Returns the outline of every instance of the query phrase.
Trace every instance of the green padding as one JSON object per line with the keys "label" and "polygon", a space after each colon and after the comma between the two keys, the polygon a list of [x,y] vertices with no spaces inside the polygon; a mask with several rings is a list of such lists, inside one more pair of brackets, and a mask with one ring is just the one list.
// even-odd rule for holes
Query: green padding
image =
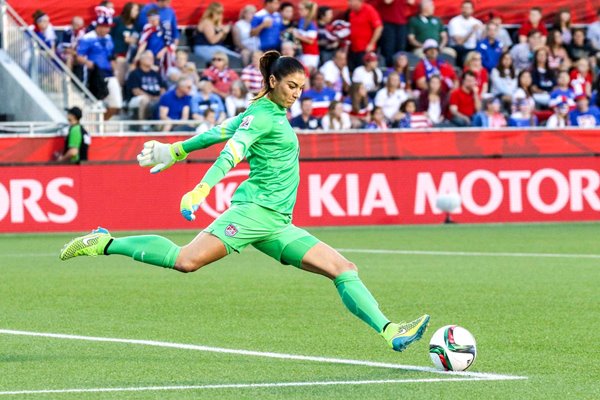
{"label": "green padding", "polygon": [[302,260],[305,254],[320,241],[312,236],[306,236],[296,240],[285,247],[281,253],[281,262],[284,264],[292,265],[296,267],[301,268],[302,264]]}

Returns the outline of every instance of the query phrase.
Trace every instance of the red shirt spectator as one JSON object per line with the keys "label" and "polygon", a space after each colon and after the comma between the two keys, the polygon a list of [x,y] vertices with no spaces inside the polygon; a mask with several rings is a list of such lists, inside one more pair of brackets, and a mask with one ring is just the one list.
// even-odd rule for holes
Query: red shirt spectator
{"label": "red shirt spectator", "polygon": [[546,28],[542,20],[542,12],[541,8],[537,7],[531,8],[529,13],[528,20],[524,23],[522,25],[518,31],[519,41],[521,43],[527,42],[527,38],[530,31],[535,30],[539,31],[543,38],[543,44],[545,44],[547,39],[548,33]]}
{"label": "red shirt spectator", "polygon": [[372,5],[364,3],[360,0],[351,0],[353,1],[361,3],[357,10],[351,9],[349,14],[350,32],[350,50],[357,53],[372,50],[367,48],[373,36],[374,32],[378,27],[382,26],[382,22],[378,13]]}
{"label": "red shirt spectator", "polygon": [[416,88],[422,91],[427,90],[427,84],[432,76],[437,75],[441,77],[442,81],[442,91],[447,92],[455,87],[457,78],[453,67],[448,63],[442,60],[438,59],[439,53],[438,43],[433,39],[426,39],[423,45],[423,49],[425,56],[422,60],[417,63],[413,72],[413,81],[415,84]]}
{"label": "red shirt spectator", "polygon": [[395,0],[387,3],[385,0],[371,0],[370,3],[375,7],[379,14],[382,21],[395,24],[407,24],[409,15],[414,14],[416,10],[409,4],[407,0]]}
{"label": "red shirt spectator", "polygon": [[540,35],[548,37],[548,33],[547,29],[543,23],[541,21],[537,26],[533,26],[531,22],[530,21],[526,21],[526,22],[522,24],[518,31],[519,36],[523,36],[527,37],[528,33],[532,30],[537,30],[542,34]]}
{"label": "red shirt spectator", "polygon": [[449,108],[449,118],[453,124],[460,126],[471,126],[471,119],[475,113],[479,111],[480,105],[480,98],[477,92],[477,83],[475,74],[469,70],[464,73],[461,86],[452,91],[450,95]]}
{"label": "red shirt spectator", "polygon": [[465,91],[461,86],[452,91],[450,95],[450,106],[455,105],[458,107],[458,111],[462,114],[471,117],[476,113],[476,109],[473,92],[469,92]]}

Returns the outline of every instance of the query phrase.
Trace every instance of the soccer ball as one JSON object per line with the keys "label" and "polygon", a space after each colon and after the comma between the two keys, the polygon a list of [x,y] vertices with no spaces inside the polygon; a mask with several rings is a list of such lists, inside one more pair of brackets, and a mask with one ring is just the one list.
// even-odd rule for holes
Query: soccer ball
{"label": "soccer ball", "polygon": [[474,338],[470,332],[464,328],[456,325],[447,325],[437,330],[431,338],[429,352],[433,363],[437,369],[449,371],[464,371],[472,365],[476,357],[476,343]]}

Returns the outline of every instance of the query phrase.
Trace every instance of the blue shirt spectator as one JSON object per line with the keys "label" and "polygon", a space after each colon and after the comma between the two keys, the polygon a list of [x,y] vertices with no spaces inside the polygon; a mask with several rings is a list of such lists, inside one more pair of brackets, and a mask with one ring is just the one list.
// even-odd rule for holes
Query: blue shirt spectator
{"label": "blue shirt spectator", "polygon": [[517,113],[513,113],[510,117],[508,122],[508,126],[513,127],[533,127],[538,126],[538,120],[535,115],[525,116],[518,112]]}
{"label": "blue shirt spectator", "polygon": [[481,54],[482,58],[482,65],[490,72],[497,66],[501,56],[503,52],[503,48],[501,43],[496,39],[492,44],[489,38],[485,38],[477,44],[476,50]]}
{"label": "blue shirt spectator", "polygon": [[589,106],[589,98],[585,95],[581,95],[576,98],[577,104],[577,108],[571,111],[569,114],[570,126],[577,126],[587,128],[593,127],[600,126],[600,110],[595,106]]}
{"label": "blue shirt spectator", "polygon": [[260,40],[260,48],[262,51],[273,50],[279,50],[281,46],[281,32],[283,28],[283,22],[281,16],[277,10],[279,3],[277,0],[265,0],[264,8],[256,13],[251,22],[251,32],[254,36],[258,36]]}
{"label": "blue shirt spectator", "polygon": [[[184,114],[185,108],[188,107],[188,118],[189,116],[189,110],[192,98],[185,91],[181,90],[179,82],[177,87],[168,91],[161,96],[159,102],[159,110],[164,107],[168,109],[166,116],[170,119],[175,120],[187,119]],[[191,91],[191,81],[189,89]]]}
{"label": "blue shirt spectator", "polygon": [[111,62],[113,55],[114,45],[112,39],[108,33],[102,37],[94,30],[86,34],[79,40],[77,48],[77,54],[80,56],[84,56],[96,66],[107,73],[107,75],[112,75],[112,67]]}
{"label": "blue shirt spectator", "polygon": [[198,94],[192,97],[191,102],[191,109],[192,117],[196,119],[199,117],[203,117],[206,110],[210,108],[215,112],[215,118],[218,122],[225,113],[225,108],[221,97],[214,93],[207,94],[200,91]]}
{"label": "blue shirt spectator", "polygon": [[155,3],[151,3],[146,5],[141,9],[139,17],[137,21],[137,29],[140,33],[148,22],[147,13],[151,10],[156,10],[160,18],[160,24],[165,33],[164,39],[167,44],[179,39],[179,32],[177,28],[177,22],[174,10],[166,4],[171,3],[167,0],[161,1],[162,6]]}

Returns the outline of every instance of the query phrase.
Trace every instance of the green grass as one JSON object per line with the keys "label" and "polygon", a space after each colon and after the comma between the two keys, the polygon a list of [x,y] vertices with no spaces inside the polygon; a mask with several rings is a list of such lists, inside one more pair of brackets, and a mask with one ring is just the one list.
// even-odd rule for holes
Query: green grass
{"label": "green grass", "polygon": [[[39,394],[0,396],[13,399],[304,399],[309,398],[362,399],[421,398],[501,399],[600,398],[598,351],[600,274],[599,258],[576,258],[416,255],[345,253],[359,266],[362,279],[378,300],[384,312],[392,319],[411,319],[426,311],[432,316],[430,328],[424,339],[402,354],[392,352],[374,332],[344,309],[332,284],[324,278],[281,265],[251,248],[189,275],[141,264],[119,256],[78,259],[60,263],[58,250],[72,235],[0,235],[0,329],[167,341],[237,349],[366,360],[430,367],[427,342],[437,327],[453,323],[467,327],[478,341],[478,357],[471,371],[526,376],[524,381],[479,381],[267,388],[236,388],[139,392]],[[447,377],[431,373],[245,356],[114,343],[104,343],[0,334],[0,391],[24,390],[325,381],[349,381]],[[318,237],[337,248],[581,254],[600,254],[598,243],[600,224],[506,225],[344,228],[311,230]],[[163,232],[180,245],[190,240],[195,232]]]}

